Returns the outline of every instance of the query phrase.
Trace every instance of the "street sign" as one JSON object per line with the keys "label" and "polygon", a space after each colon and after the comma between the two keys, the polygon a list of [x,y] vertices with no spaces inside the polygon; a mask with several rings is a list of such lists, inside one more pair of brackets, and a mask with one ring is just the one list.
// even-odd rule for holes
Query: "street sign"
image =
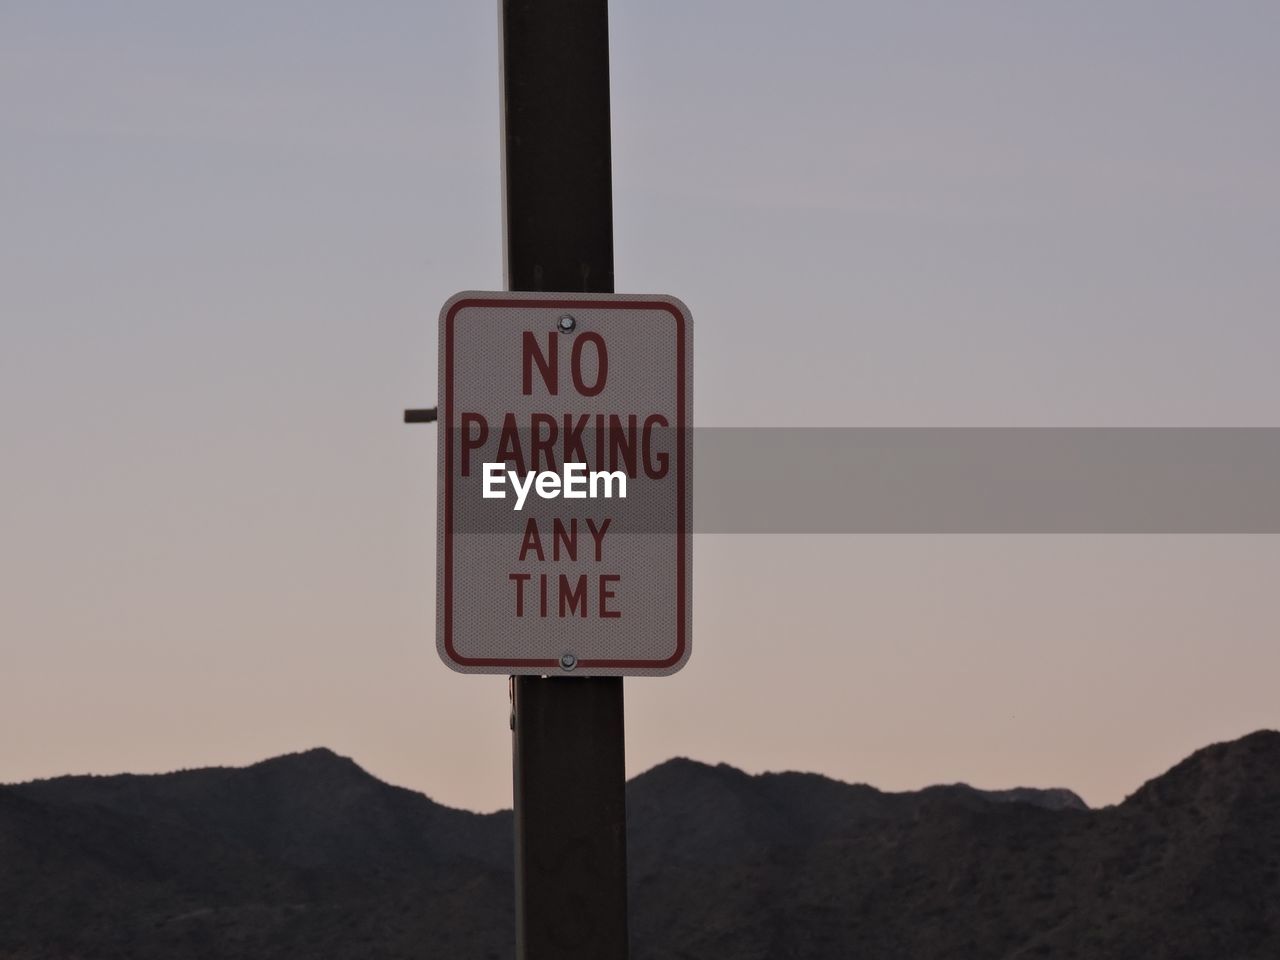
{"label": "street sign", "polygon": [[691,639],[691,508],[692,320],[681,302],[668,296],[466,291],[447,300],[440,314],[437,648],[447,666],[464,673],[578,675],[668,675],[680,669],[689,658]]}

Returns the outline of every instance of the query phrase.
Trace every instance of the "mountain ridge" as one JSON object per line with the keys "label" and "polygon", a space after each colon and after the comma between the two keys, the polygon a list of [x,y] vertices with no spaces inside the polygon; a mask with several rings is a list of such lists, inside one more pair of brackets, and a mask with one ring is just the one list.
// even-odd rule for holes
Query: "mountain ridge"
{"label": "mountain ridge", "polygon": [[[897,793],[795,771],[749,774],[728,765],[675,758],[643,772],[628,783],[630,883],[635,960],[806,958],[999,958],[1030,957],[1262,959],[1280,953],[1280,733],[1262,731],[1200,749],[1115,805],[1092,810],[1063,788],[986,791],[959,783]],[[510,957],[513,921],[510,810],[481,814],[447,807],[409,789],[389,785],[328,748],[312,748],[241,767],[211,767],[147,775],[65,776],[0,787],[0,912],[0,960],[129,958],[419,957]]]}
{"label": "mountain ridge", "polygon": [[[492,816],[511,812],[509,807],[484,813],[442,803],[415,789],[390,783],[369,772],[353,759],[323,746],[288,752],[241,765],[219,765],[179,768],[169,771],[146,773],[107,773],[64,774],[0,784],[0,789],[11,788],[40,790],[62,784],[92,784],[102,782],[132,782],[150,779],[286,768],[317,769],[328,772],[344,769],[361,778],[367,778],[389,789],[400,790],[427,798],[432,803],[445,809],[481,816]],[[686,767],[710,770],[723,770],[746,778],[791,777],[818,778],[844,787],[863,788],[887,795],[909,795],[931,790],[967,790],[996,802],[1025,802],[1054,808],[1063,804],[1081,809],[1090,809],[1085,801],[1069,788],[1019,786],[1007,788],[983,788],[964,782],[929,785],[915,790],[886,791],[862,782],[849,782],[824,774],[794,770],[768,770],[753,774],[725,762],[711,763],[677,755],[636,774],[632,782],[669,767]]]}

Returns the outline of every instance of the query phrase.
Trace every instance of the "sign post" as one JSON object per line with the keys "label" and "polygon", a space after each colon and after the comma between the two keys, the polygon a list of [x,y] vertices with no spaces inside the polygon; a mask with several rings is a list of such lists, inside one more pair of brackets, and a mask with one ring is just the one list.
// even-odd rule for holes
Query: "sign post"
{"label": "sign post", "polygon": [[[623,678],[515,676],[512,680],[515,863],[516,958],[524,960],[628,960],[628,951]],[[503,164],[506,284],[510,290],[608,292],[614,290],[607,0],[501,0]]]}
{"label": "sign post", "polygon": [[[685,306],[670,296],[614,296],[607,0],[500,0],[505,293],[461,293],[446,303],[440,318],[440,405],[404,411],[406,424],[439,421],[437,644],[442,660],[461,673],[509,673],[512,706],[517,960],[625,960],[628,955],[623,676],[673,674],[689,659],[691,634],[691,481],[692,323]],[[504,512],[507,481],[515,494],[514,515]],[[606,502],[593,504],[599,481]]]}
{"label": "sign post", "polygon": [[512,704],[517,960],[626,960],[628,953],[623,676],[674,674],[689,657],[691,634],[691,477],[692,321],[685,306],[670,296],[614,295],[607,0],[501,0],[505,293],[461,293],[447,301],[440,317],[440,402],[438,408],[404,411],[408,423],[439,422],[437,645],[443,661],[459,672],[509,674]]}
{"label": "sign post", "polygon": [[[562,675],[512,677],[517,953],[518,960],[626,960],[628,953],[623,677]],[[501,0],[505,282],[509,290],[609,294],[614,290],[607,0]]]}

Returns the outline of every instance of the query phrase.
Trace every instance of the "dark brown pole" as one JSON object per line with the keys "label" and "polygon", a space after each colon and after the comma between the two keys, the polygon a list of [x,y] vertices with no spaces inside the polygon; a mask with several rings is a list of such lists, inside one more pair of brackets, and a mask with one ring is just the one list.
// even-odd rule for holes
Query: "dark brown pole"
{"label": "dark brown pole", "polygon": [[[517,960],[626,960],[628,954],[623,688],[622,678],[516,677],[513,684],[513,723]],[[506,283],[509,290],[614,292],[613,267],[607,0],[501,0],[503,157]]]}

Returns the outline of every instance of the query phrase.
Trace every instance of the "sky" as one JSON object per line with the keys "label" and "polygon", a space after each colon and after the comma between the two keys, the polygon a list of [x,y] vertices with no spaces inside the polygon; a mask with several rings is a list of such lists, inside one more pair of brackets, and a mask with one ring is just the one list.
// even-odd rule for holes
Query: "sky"
{"label": "sky", "polygon": [[[376,774],[452,805],[487,811],[511,804],[506,680],[452,674],[435,655],[435,428],[401,424],[401,410],[435,402],[437,310],[457,290],[501,288],[497,4],[454,1],[354,3],[8,0],[0,12],[0,780],[237,764],[325,744]],[[611,4],[616,289],[679,296],[696,317],[696,422],[702,426],[1280,426],[1280,177],[1280,6],[1260,1],[722,3],[631,0]],[[679,675],[626,683],[629,774],[679,755],[758,771],[800,769],[895,790],[961,780],[983,787],[1070,786],[1092,804],[1114,803],[1197,747],[1280,723],[1280,543],[1272,536],[976,536],[698,536],[695,551],[694,657]]]}

